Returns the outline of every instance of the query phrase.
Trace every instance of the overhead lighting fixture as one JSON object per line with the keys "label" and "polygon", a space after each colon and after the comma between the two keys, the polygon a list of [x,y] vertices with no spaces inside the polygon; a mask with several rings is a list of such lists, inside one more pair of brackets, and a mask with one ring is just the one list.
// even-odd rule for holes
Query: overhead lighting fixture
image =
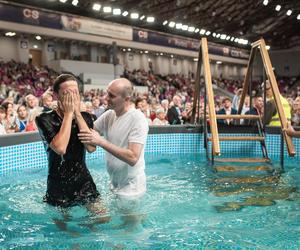
{"label": "overhead lighting fixture", "polygon": [[234,41],[234,42],[238,43],[236,42],[239,42],[239,38],[235,38]]}
{"label": "overhead lighting fixture", "polygon": [[115,9],[113,9],[113,15],[121,15],[121,9],[117,8]]}
{"label": "overhead lighting fixture", "polygon": [[131,51],[131,48],[128,48],[127,51]]}
{"label": "overhead lighting fixture", "polygon": [[199,28],[196,28],[194,32],[197,33],[199,32]]}
{"label": "overhead lighting fixture", "polygon": [[266,49],[269,50],[270,50],[270,46],[268,45],[266,45]]}
{"label": "overhead lighting fixture", "polygon": [[112,12],[112,8],[109,6],[104,6],[103,8],[103,12],[106,13],[111,13]]}
{"label": "overhead lighting fixture", "polygon": [[149,23],[153,23],[155,20],[155,18],[151,16],[147,17],[146,21]]}
{"label": "overhead lighting fixture", "polygon": [[206,31],[205,35],[208,36],[212,33],[210,31]]}
{"label": "overhead lighting fixture", "polygon": [[143,54],[143,51],[140,51],[141,54]]}
{"label": "overhead lighting fixture", "polygon": [[227,34],[222,34],[220,37],[220,39],[225,40],[227,36],[225,35]]}
{"label": "overhead lighting fixture", "polygon": [[6,32],[5,35],[6,36],[12,37],[16,35],[16,33],[14,32]]}
{"label": "overhead lighting fixture", "polygon": [[206,31],[205,29],[201,29],[199,33],[202,35],[204,35]]}
{"label": "overhead lighting fixture", "polygon": [[197,62],[198,60],[198,58],[194,58],[193,61]]}
{"label": "overhead lighting fixture", "polygon": [[171,55],[169,56],[172,58],[175,56]]}
{"label": "overhead lighting fixture", "polygon": [[188,31],[188,25],[182,25],[182,30],[186,31],[187,29]]}
{"label": "overhead lighting fixture", "polygon": [[145,54],[149,54],[148,53],[147,49],[146,51],[144,51]]}
{"label": "overhead lighting fixture", "polygon": [[122,16],[126,17],[129,13],[127,12],[129,11],[124,11],[122,14]]}
{"label": "overhead lighting fixture", "polygon": [[227,35],[226,40],[230,40],[230,38],[232,37],[228,36]]}
{"label": "overhead lighting fixture", "polygon": [[35,40],[41,40],[42,39],[41,36],[37,35],[35,38],[37,39]]}
{"label": "overhead lighting fixture", "polygon": [[94,3],[93,7],[91,8],[96,11],[100,11],[101,7],[101,4],[98,3]]}
{"label": "overhead lighting fixture", "polygon": [[79,1],[77,0],[73,0],[72,3],[73,6],[77,6]]}
{"label": "overhead lighting fixture", "polygon": [[134,12],[135,13],[131,13],[130,15],[131,19],[138,19],[139,18],[139,14]]}
{"label": "overhead lighting fixture", "polygon": [[289,9],[286,13],[287,16],[290,16],[292,14],[292,10]]}
{"label": "overhead lighting fixture", "polygon": [[126,49],[125,48],[122,49],[125,53]]}
{"label": "overhead lighting fixture", "polygon": [[269,2],[268,0],[264,0],[263,3],[263,5],[267,6]]}
{"label": "overhead lighting fixture", "polygon": [[297,19],[298,20],[300,20],[300,14],[298,14]]}
{"label": "overhead lighting fixture", "polygon": [[181,29],[182,27],[182,23],[176,23],[176,29]]}
{"label": "overhead lighting fixture", "polygon": [[168,22],[166,19],[163,23],[164,27]]}
{"label": "overhead lighting fixture", "polygon": [[160,53],[161,57],[163,54],[164,53]]}
{"label": "overhead lighting fixture", "polygon": [[143,20],[145,17],[145,15],[142,15],[140,18],[140,20]]}
{"label": "overhead lighting fixture", "polygon": [[38,45],[33,45],[33,48],[37,49],[38,47]]}
{"label": "overhead lighting fixture", "polygon": [[218,33],[216,36],[216,38],[220,38],[221,34]]}
{"label": "overhead lighting fixture", "polygon": [[275,9],[276,11],[280,11],[281,7],[281,5],[276,5]]}
{"label": "overhead lighting fixture", "polygon": [[216,61],[216,64],[222,64],[222,61]]}
{"label": "overhead lighting fixture", "polygon": [[214,37],[216,37],[216,33],[214,31],[212,35]]}
{"label": "overhead lighting fixture", "polygon": [[234,41],[235,38],[233,37],[231,37],[230,41]]}
{"label": "overhead lighting fixture", "polygon": [[192,26],[188,28],[189,33],[190,32],[194,32],[195,31],[195,27]]}
{"label": "overhead lighting fixture", "polygon": [[170,21],[168,26],[172,28],[176,27],[175,26],[175,22],[171,21],[171,23]]}
{"label": "overhead lighting fixture", "polygon": [[68,2],[66,1],[68,0],[59,0],[59,2],[64,3]]}

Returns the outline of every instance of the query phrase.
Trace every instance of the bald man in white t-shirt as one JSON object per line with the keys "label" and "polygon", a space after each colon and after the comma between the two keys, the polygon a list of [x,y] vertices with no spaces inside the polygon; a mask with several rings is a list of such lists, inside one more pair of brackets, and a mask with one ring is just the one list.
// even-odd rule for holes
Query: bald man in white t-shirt
{"label": "bald man in white t-shirt", "polygon": [[94,130],[88,131],[80,131],[79,137],[82,142],[102,147],[106,152],[106,158],[107,170],[109,174],[111,182],[111,190],[116,194],[126,198],[139,197],[143,195],[146,191],[146,178],[144,170],[145,169],[144,150],[149,129],[147,120],[141,111],[131,107],[131,97],[133,90],[131,82],[124,78],[120,78],[112,81],[108,86],[107,93],[107,98],[109,110],[107,111],[94,122]]}

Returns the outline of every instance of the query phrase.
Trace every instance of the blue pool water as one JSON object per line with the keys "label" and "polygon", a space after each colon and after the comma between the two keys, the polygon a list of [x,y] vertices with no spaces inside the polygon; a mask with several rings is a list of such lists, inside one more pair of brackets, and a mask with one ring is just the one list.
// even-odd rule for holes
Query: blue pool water
{"label": "blue pool water", "polygon": [[233,184],[227,179],[222,179],[225,175],[213,173],[210,166],[203,155],[174,155],[146,156],[148,189],[147,195],[140,201],[139,206],[134,212],[140,222],[124,225],[124,221],[120,214],[115,197],[111,195],[108,189],[108,178],[103,162],[96,161],[89,163],[90,169],[99,190],[110,212],[111,222],[104,224],[94,224],[95,216],[90,215],[83,207],[75,207],[71,209],[67,223],[67,231],[58,228],[53,220],[62,220],[62,215],[59,210],[42,202],[42,198],[45,193],[47,170],[33,171],[24,171],[13,176],[0,177],[0,249],[154,249],[299,249],[300,243],[300,196],[298,188],[300,183],[300,169],[295,161],[286,162],[286,171],[277,182],[253,184]]}

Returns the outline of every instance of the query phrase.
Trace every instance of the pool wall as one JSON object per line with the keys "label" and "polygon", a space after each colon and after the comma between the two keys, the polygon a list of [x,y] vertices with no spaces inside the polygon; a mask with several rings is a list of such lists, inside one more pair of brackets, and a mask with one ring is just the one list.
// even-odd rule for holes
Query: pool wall
{"label": "pool wall", "polygon": [[[0,136],[0,175],[6,175],[15,172],[21,172],[34,169],[39,169],[47,167],[47,159],[43,144],[38,133],[25,133],[23,134],[16,134]],[[205,153],[203,131],[202,126],[169,126],[167,127],[151,127],[149,133],[145,150],[145,154],[166,154]],[[222,157],[232,157],[236,156],[243,157],[260,157],[262,156],[260,143],[251,141],[242,142],[238,141],[222,141],[220,145]],[[280,154],[281,134],[280,136],[279,131],[273,128],[268,128],[266,140],[267,147],[270,158],[279,158]],[[219,136],[243,136],[245,132],[245,128],[236,128],[233,133],[232,128],[225,128]],[[102,158],[104,157],[104,150],[98,147],[95,153],[87,154],[87,161]],[[300,157],[300,140],[293,138],[296,152],[299,152],[295,157]],[[285,157],[287,157],[287,152],[285,147]],[[211,150],[210,145],[208,150]]]}

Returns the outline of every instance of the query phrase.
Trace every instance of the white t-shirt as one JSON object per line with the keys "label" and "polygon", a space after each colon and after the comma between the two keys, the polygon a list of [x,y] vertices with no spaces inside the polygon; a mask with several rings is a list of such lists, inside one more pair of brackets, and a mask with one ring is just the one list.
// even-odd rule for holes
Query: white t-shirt
{"label": "white t-shirt", "polygon": [[0,121],[0,135],[2,135],[6,134],[6,131],[4,126]]}
{"label": "white t-shirt", "polygon": [[133,108],[117,118],[114,110],[108,110],[94,122],[94,126],[95,130],[104,135],[107,140],[117,146],[123,148],[128,148],[128,143],[139,143],[143,145],[143,148],[139,159],[135,165],[131,166],[125,162],[120,160],[108,152],[106,152],[106,156],[107,170],[110,176],[112,191],[119,195],[127,197],[132,196],[140,196],[146,192],[146,178],[144,170],[145,169],[144,148],[146,141],[149,128],[148,123],[143,113]]}

